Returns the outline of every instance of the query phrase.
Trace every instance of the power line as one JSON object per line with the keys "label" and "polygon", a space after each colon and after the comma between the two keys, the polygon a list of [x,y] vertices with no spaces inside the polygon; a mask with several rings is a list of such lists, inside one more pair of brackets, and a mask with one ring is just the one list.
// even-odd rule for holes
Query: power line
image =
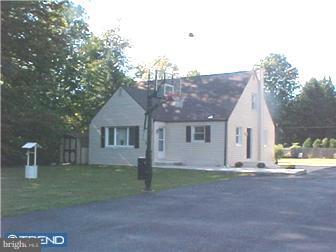
{"label": "power line", "polygon": [[289,126],[279,127],[281,128],[292,129],[290,128],[297,129],[336,129],[336,125],[332,125],[334,126]]}

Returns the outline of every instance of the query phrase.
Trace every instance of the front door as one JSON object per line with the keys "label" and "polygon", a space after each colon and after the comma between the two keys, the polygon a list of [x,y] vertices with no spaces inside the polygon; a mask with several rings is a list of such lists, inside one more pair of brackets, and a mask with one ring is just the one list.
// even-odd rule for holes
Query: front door
{"label": "front door", "polygon": [[247,142],[246,151],[246,157],[247,159],[251,159],[252,147],[252,130],[251,128],[247,128],[247,139],[246,144]]}
{"label": "front door", "polygon": [[157,131],[157,142],[158,140],[157,147],[158,159],[164,159],[165,157],[165,129],[163,128],[159,128]]}

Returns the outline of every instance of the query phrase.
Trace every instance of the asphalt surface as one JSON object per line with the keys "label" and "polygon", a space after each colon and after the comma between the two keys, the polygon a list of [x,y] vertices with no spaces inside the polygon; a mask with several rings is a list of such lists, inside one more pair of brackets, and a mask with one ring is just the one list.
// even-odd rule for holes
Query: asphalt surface
{"label": "asphalt surface", "polygon": [[169,190],[158,193],[149,193],[122,199],[33,213],[4,219],[2,221],[2,232],[24,231],[43,232],[64,232],[68,233],[69,245],[63,249],[43,249],[43,251],[184,251],[253,251],[257,252],[286,251],[332,251],[336,251],[336,168],[330,168],[299,176],[275,176],[241,177],[230,180],[208,184]]}

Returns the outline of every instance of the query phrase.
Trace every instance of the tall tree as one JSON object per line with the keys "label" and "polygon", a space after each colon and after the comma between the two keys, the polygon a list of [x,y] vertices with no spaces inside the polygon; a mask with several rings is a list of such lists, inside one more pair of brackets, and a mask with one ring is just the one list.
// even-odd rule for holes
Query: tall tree
{"label": "tall tree", "polygon": [[286,107],[293,101],[300,86],[298,82],[298,70],[289,63],[284,55],[276,54],[271,54],[262,60],[261,64],[265,71],[264,79],[265,83],[265,94],[269,104],[270,105],[273,118],[275,121],[280,122],[284,113],[286,113]]}
{"label": "tall tree", "polygon": [[133,80],[129,77],[127,75],[131,67],[128,63],[127,57],[125,51],[129,46],[128,41],[122,38],[119,34],[119,29],[115,28],[108,31],[100,38],[96,36],[91,37],[80,53],[84,56],[85,67],[82,73],[81,72],[82,94],[79,98],[82,101],[77,109],[77,113],[80,125],[77,128],[84,130],[86,129],[90,121],[97,112],[98,109],[105,104],[115,91],[117,89],[121,86],[128,86],[134,84]]}
{"label": "tall tree", "polygon": [[58,141],[66,126],[64,122],[65,115],[70,113],[69,108],[81,88],[78,84],[78,73],[83,66],[77,54],[81,45],[89,35],[88,29],[80,8],[67,1],[6,1],[1,3],[1,17],[2,27],[1,31],[2,77],[2,161],[8,164],[18,163],[23,157],[20,145],[27,141],[37,141],[43,146],[41,159],[43,156],[45,163],[55,159],[57,155]]}
{"label": "tall tree", "polygon": [[287,125],[283,125],[288,128],[286,131],[287,135],[285,140],[290,141],[288,140],[294,141],[303,142],[305,138],[310,137],[314,139],[319,138],[334,137],[336,133],[336,91],[331,79],[324,79],[319,81],[313,78],[306,83],[301,92],[297,97],[291,106],[288,118]]}
{"label": "tall tree", "polygon": [[287,133],[283,131],[283,125],[286,121],[291,105],[295,98],[300,87],[298,80],[298,70],[289,63],[284,55],[276,54],[271,54],[261,61],[261,65],[265,71],[264,77],[265,87],[265,97],[268,105],[270,109],[271,114],[276,126],[276,142],[283,142],[284,135]]}
{"label": "tall tree", "polygon": [[19,146],[27,141],[38,141],[43,147],[40,157],[44,158],[43,162],[57,161],[57,153],[60,137],[64,132],[74,129],[85,130],[97,109],[104,104],[118,86],[133,82],[125,76],[129,68],[124,50],[130,45],[118,35],[118,30],[109,31],[101,38],[95,37],[89,32],[84,11],[81,7],[66,0],[64,1],[7,1],[1,3],[1,16],[2,28],[1,33],[2,73],[2,161],[8,164],[19,163],[24,156]]}

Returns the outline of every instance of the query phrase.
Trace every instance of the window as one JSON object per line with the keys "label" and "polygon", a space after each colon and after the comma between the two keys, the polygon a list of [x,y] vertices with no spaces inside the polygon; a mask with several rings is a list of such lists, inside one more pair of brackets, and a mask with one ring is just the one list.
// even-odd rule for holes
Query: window
{"label": "window", "polygon": [[133,127],[106,127],[105,130],[106,138],[106,142],[107,140],[106,146],[134,146],[134,132]]}
{"label": "window", "polygon": [[116,138],[116,144],[114,145],[122,146],[129,145],[128,142],[128,137],[129,133],[128,132],[128,128],[115,128]]}
{"label": "window", "polygon": [[252,110],[256,110],[257,108],[257,94],[253,93],[252,92],[251,99],[251,108]]}
{"label": "window", "polygon": [[204,141],[205,139],[205,127],[203,126],[196,126],[192,129],[194,129],[193,136],[193,140],[196,141]]}
{"label": "window", "polygon": [[242,127],[236,127],[236,135],[235,137],[236,141],[236,145],[240,145],[238,146],[242,145]]}
{"label": "window", "polygon": [[211,127],[210,125],[207,125],[203,126],[186,126],[186,142],[201,142],[210,143],[211,141]]}
{"label": "window", "polygon": [[163,128],[159,128],[158,131],[158,151],[159,151],[163,152],[164,150],[164,130]]}
{"label": "window", "polygon": [[165,95],[169,94],[174,93],[174,86],[169,84],[165,84],[164,87],[164,95]]}

